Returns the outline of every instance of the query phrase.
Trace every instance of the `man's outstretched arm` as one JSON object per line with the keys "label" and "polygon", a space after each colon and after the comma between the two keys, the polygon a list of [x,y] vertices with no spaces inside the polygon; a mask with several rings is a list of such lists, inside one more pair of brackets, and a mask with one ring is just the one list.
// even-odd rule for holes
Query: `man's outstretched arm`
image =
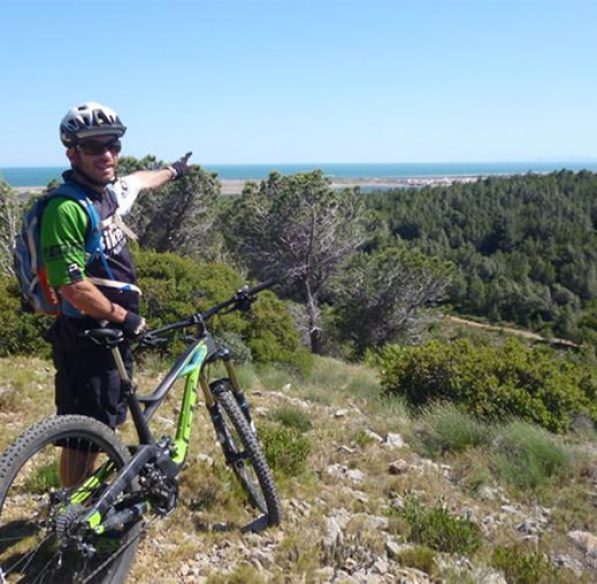
{"label": "man's outstretched arm", "polygon": [[167,167],[156,170],[143,170],[135,172],[130,175],[137,182],[140,191],[155,189],[172,180],[176,180],[186,174],[188,170],[188,160],[193,153],[187,152],[184,156]]}

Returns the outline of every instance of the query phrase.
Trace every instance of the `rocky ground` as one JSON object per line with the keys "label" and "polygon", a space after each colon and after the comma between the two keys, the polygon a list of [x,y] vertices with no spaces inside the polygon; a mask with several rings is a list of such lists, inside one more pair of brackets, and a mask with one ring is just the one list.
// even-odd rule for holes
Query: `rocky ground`
{"label": "rocky ground", "polygon": [[[548,557],[553,566],[563,567],[564,582],[597,582],[597,534],[578,529],[561,534],[553,524],[554,509],[536,503],[513,500],[500,485],[484,485],[473,495],[466,494],[453,467],[418,455],[397,428],[384,423],[378,414],[371,416],[349,401],[341,407],[317,403],[295,397],[291,387],[282,391],[257,392],[252,395],[258,422],[280,405],[291,405],[308,413],[315,423],[310,433],[316,450],[311,454],[309,476],[281,481],[285,518],[281,527],[257,533],[241,534],[233,522],[219,520],[217,510],[196,513],[195,522],[201,529],[172,538],[181,515],[190,511],[182,508],[167,520],[166,532],[150,528],[133,574],[133,581],[194,583],[237,582],[289,582],[396,583],[463,582],[497,584],[509,582],[501,571],[491,568],[483,552],[472,557],[443,553],[436,554],[433,569],[426,571],[405,563],[406,551],[416,549],[397,529],[393,519],[403,506],[407,491],[442,500],[451,511],[478,524],[486,542],[522,542],[534,550],[546,542],[553,547]],[[585,511],[594,514],[597,503],[597,467],[592,478],[594,508]],[[162,569],[174,553],[177,557],[168,570]],[[180,556],[181,545],[187,551]],[[155,578],[147,575],[148,567]]]}
{"label": "rocky ground", "polygon": [[[198,407],[188,464],[182,474],[179,505],[171,516],[149,521],[129,581],[142,584],[233,583],[448,583],[597,583],[597,445],[593,437],[573,446],[583,452],[584,465],[539,490],[528,492],[513,489],[482,472],[484,452],[429,458],[417,440],[417,423],[402,408],[371,398],[379,390],[374,372],[328,359],[318,360],[313,379],[302,382],[290,379],[284,371],[271,371],[268,377],[240,369],[258,427],[270,423],[281,408],[298,411],[313,424],[304,435],[312,446],[304,473],[295,474],[276,473],[285,516],[281,526],[256,533],[244,533],[241,528],[246,522],[244,498],[225,467],[204,408]],[[32,359],[0,360],[0,445],[2,449],[31,423],[52,412],[51,368],[48,362]],[[472,552],[441,552],[414,543],[404,523],[402,512],[410,496],[417,496],[427,509],[440,505],[454,517],[470,519],[479,529],[480,547]],[[552,568],[558,567],[557,578],[515,579],[493,566],[492,553],[496,546],[517,544]],[[157,435],[173,433],[180,396],[173,394],[154,417]],[[141,386],[153,387],[160,374],[159,369],[143,371]],[[123,441],[128,442],[130,426],[123,431]]]}

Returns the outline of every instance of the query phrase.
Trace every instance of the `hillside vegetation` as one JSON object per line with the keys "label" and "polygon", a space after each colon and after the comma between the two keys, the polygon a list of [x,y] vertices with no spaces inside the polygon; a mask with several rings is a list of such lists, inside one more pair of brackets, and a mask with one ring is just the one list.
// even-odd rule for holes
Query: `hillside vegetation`
{"label": "hillside vegetation", "polygon": [[[455,407],[436,403],[414,414],[402,398],[384,395],[375,370],[318,356],[311,373],[303,377],[279,368],[241,367],[240,376],[249,397],[264,446],[280,487],[285,519],[280,527],[255,534],[242,534],[244,497],[225,465],[204,407],[198,407],[188,464],[182,474],[179,506],[172,516],[149,523],[130,580],[146,584],[215,583],[360,582],[463,583],[594,583],[595,552],[590,535],[597,533],[597,515],[593,513],[597,483],[597,452],[594,430],[580,426],[559,438],[521,421],[491,423],[480,420]],[[0,360],[0,449],[29,424],[53,412],[51,364],[42,360],[16,358]],[[166,401],[153,422],[158,435],[173,432],[180,387]],[[144,365],[139,378],[142,393],[155,386],[165,363],[155,358]],[[125,441],[131,436],[130,421],[121,432]]]}
{"label": "hillside vegetation", "polygon": [[491,177],[472,184],[455,184],[449,187],[441,187],[380,192],[365,198],[381,225],[371,243],[372,249],[399,244],[418,249],[426,254],[452,262],[457,267],[445,299],[457,311],[486,318],[491,321],[508,321],[543,332],[578,340],[594,340],[597,287],[597,198],[597,174],[585,171],[577,173],[562,171],[543,176],[531,175],[502,178]]}
{"label": "hillside vegetation", "polygon": [[[142,198],[130,221],[143,246],[134,249],[143,296],[141,309],[152,327],[177,320],[226,298],[244,282],[277,277],[280,285],[262,294],[251,312],[215,319],[212,329],[218,340],[230,346],[242,367],[240,376],[253,404],[262,441],[279,484],[287,518],[280,529],[242,535],[243,499],[222,460],[207,418],[201,419],[188,467],[182,475],[180,506],[171,518],[150,524],[132,576],[141,582],[454,582],[521,583],[592,582],[597,568],[597,470],[595,349],[597,316],[596,175],[587,172],[486,179],[473,184],[368,194],[352,189],[335,192],[320,171],[287,177],[274,173],[265,181],[247,186],[241,197],[221,199],[217,177],[195,165],[186,177]],[[10,246],[22,209],[7,184],[0,185],[0,449],[28,425],[52,412],[52,370],[41,334],[48,321],[23,311],[10,266]],[[477,316],[492,323],[508,322],[577,341],[565,352],[449,325],[449,330],[439,322],[440,310]],[[155,386],[169,353],[145,359],[140,377],[142,391]],[[178,400],[174,393],[156,417],[156,433],[171,433]],[[123,171],[160,166],[150,155],[141,160],[123,158]],[[130,440],[131,427],[124,427],[123,439]]]}

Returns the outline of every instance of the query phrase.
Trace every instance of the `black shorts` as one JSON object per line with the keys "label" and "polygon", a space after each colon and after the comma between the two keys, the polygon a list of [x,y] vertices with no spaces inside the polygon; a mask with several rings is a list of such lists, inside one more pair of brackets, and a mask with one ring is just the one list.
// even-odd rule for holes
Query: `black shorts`
{"label": "black shorts", "polygon": [[[99,346],[84,344],[79,340],[76,347],[63,342],[52,342],[53,359],[56,370],[55,379],[55,402],[58,415],[73,414],[81,414],[97,419],[113,429],[125,421],[127,412],[127,404],[120,377],[110,350]],[[130,346],[125,342],[119,346],[128,374],[132,377],[133,361]]]}

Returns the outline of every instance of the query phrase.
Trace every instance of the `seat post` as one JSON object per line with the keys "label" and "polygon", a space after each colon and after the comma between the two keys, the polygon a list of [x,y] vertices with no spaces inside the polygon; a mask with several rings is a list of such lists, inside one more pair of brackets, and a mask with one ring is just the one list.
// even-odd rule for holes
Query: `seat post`
{"label": "seat post", "polygon": [[131,380],[130,379],[127,371],[120,351],[117,345],[110,348],[119,373],[119,375],[122,381],[130,384]]}

